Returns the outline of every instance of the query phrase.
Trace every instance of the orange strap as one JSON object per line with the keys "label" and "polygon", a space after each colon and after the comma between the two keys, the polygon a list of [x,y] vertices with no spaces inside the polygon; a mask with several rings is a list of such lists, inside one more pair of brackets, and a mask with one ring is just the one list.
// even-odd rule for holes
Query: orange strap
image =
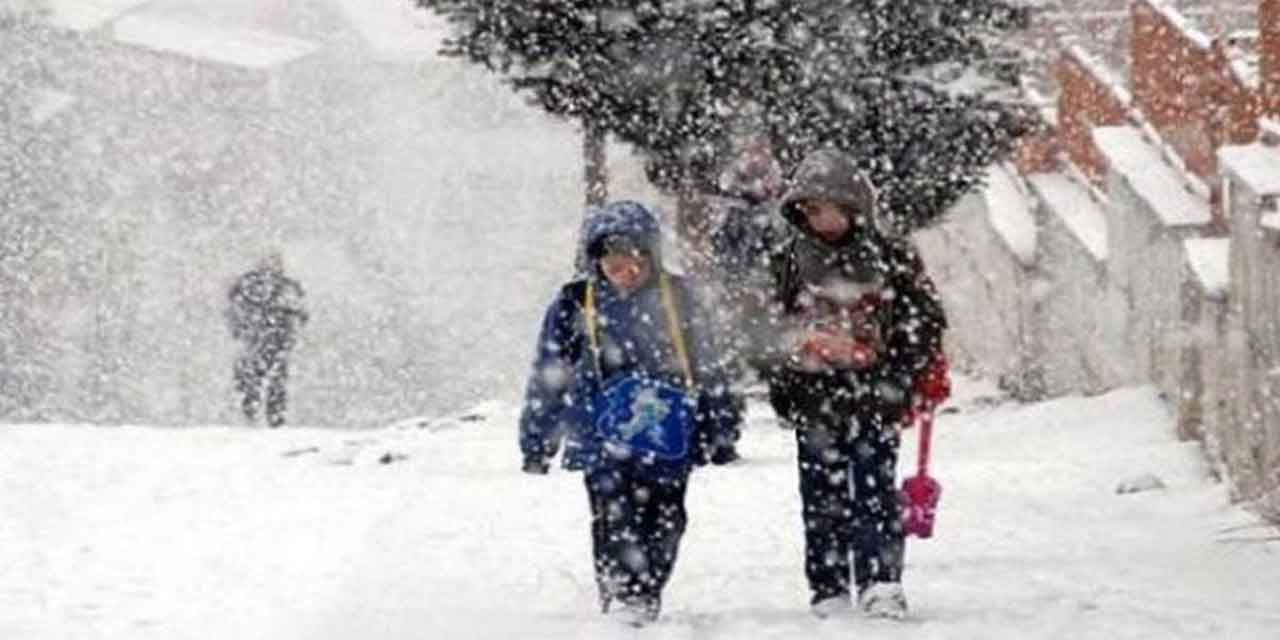
{"label": "orange strap", "polygon": [[[669,333],[676,351],[682,370],[686,387],[692,388],[694,379],[687,349],[672,291],[666,273],[659,270],[659,284],[663,306],[665,307]],[[598,377],[604,378],[600,360],[600,351],[597,325],[594,282],[588,281],[584,304],[584,315],[588,336]]]}

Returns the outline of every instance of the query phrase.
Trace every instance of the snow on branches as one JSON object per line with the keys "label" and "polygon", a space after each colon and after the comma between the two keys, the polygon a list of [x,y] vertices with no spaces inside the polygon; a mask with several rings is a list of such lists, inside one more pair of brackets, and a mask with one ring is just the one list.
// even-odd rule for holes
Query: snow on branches
{"label": "snow on branches", "polygon": [[506,75],[513,86],[546,111],[597,127],[640,149],[649,161],[649,177],[660,187],[673,191],[715,192],[716,176],[744,134],[768,140],[783,167],[790,170],[808,151],[832,145],[852,153],[880,188],[885,207],[903,229],[932,223],[964,193],[980,183],[987,167],[1011,152],[1015,139],[1034,126],[1034,112],[1016,90],[1023,58],[1005,36],[1029,25],[1030,10],[1003,0],[648,0],[416,0],[418,5],[447,17],[454,28],[444,52]]}

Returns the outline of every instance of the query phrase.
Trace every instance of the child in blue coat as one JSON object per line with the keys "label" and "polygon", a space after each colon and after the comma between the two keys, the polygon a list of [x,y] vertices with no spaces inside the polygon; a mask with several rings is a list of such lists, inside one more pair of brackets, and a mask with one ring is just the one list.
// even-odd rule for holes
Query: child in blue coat
{"label": "child in blue coat", "polygon": [[602,610],[630,625],[641,626],[658,618],[662,590],[670,575],[687,521],[684,502],[689,472],[734,440],[738,417],[716,357],[710,351],[710,332],[684,280],[662,270],[657,217],[641,204],[621,200],[594,211],[586,227],[586,273],[563,286],[546,313],[520,424],[520,444],[526,473],[546,474],[551,458],[563,447],[563,467],[584,472],[592,519],[593,554]]}

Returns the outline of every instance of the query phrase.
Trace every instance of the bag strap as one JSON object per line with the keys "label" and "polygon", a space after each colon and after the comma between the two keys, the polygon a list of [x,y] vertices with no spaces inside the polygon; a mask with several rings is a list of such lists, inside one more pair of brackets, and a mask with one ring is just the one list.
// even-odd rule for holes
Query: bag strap
{"label": "bag strap", "polygon": [[[692,389],[694,380],[689,356],[670,284],[665,272],[659,270],[659,285],[662,302],[665,309],[669,333],[674,345],[682,370],[686,387]],[[597,376],[603,378],[597,329],[597,317],[594,282],[588,280],[584,301],[584,316]]]}
{"label": "bag strap", "polygon": [[600,360],[600,352],[596,324],[596,313],[594,283],[588,279],[584,300],[584,315],[588,336],[598,379],[604,379]]}
{"label": "bag strap", "polygon": [[680,325],[680,320],[669,281],[664,271],[659,270],[659,283],[663,304],[666,310],[669,332],[671,337],[684,374],[686,387],[692,389],[694,381],[692,370],[683,332]]}

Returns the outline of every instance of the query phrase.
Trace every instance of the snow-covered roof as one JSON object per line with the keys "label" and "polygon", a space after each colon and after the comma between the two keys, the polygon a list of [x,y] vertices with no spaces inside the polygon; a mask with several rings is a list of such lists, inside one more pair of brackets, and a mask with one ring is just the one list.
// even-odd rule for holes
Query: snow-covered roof
{"label": "snow-covered roof", "polygon": [[1210,223],[1209,202],[1189,191],[1181,174],[1166,163],[1160,152],[1146,141],[1139,130],[1130,126],[1096,127],[1093,131],[1094,141],[1112,169],[1121,174],[1164,224],[1171,226],[1191,226]]}
{"label": "snow-covered roof", "polygon": [[1035,193],[1049,210],[1058,217],[1072,234],[1098,262],[1108,259],[1108,231],[1106,214],[1084,186],[1066,175],[1055,173],[1032,174],[1027,179]]}
{"label": "snow-covered roof", "polygon": [[1229,289],[1229,262],[1230,240],[1226,238],[1194,238],[1183,241],[1188,265],[1205,292],[1213,297],[1225,297]]}
{"label": "snow-covered roof", "polygon": [[51,24],[78,31],[89,31],[99,28],[133,8],[146,4],[150,0],[47,0],[48,19]]}
{"label": "snow-covered roof", "polygon": [[1027,194],[1019,187],[1016,175],[1002,165],[990,168],[988,179],[988,183],[983,195],[987,204],[990,223],[1009,249],[1024,266],[1034,264],[1036,253],[1036,225]]}
{"label": "snow-covered roof", "polygon": [[1218,150],[1218,157],[1223,169],[1229,172],[1232,176],[1246,184],[1250,190],[1259,196],[1271,196],[1280,195],[1280,148],[1269,147],[1258,144],[1227,146]]}
{"label": "snow-covered roof", "polygon": [[169,18],[141,14],[123,17],[114,23],[114,36],[117,41],[157,50],[176,53],[197,59],[253,69],[265,69],[290,62],[315,52],[319,47],[310,41],[259,31],[238,28],[193,24]]}
{"label": "snow-covered roof", "polygon": [[338,0],[347,19],[377,56],[387,59],[407,62],[425,60],[436,56],[448,31],[447,22],[406,0]]}

